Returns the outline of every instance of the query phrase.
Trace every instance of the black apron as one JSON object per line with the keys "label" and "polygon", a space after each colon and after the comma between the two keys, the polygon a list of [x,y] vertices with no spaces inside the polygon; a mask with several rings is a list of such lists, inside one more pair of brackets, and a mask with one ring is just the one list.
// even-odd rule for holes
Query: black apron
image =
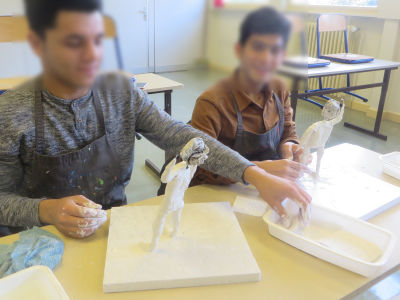
{"label": "black apron", "polygon": [[92,92],[97,118],[104,131],[104,135],[82,148],[62,155],[54,156],[43,155],[44,137],[44,118],[41,89],[37,88],[35,92],[35,132],[36,136],[35,147],[36,148],[33,156],[32,183],[28,190],[28,196],[32,198],[42,198],[55,199],[77,195],[82,195],[95,202],[102,205],[103,209],[108,209],[114,206],[120,206],[126,204],[126,198],[122,176],[122,170],[120,161],[109,142],[100,101],[95,88]]}
{"label": "black apron", "polygon": [[277,160],[281,158],[279,150],[281,139],[284,129],[284,114],[281,102],[278,96],[274,92],[273,95],[276,102],[277,109],[279,116],[279,120],[275,126],[271,129],[262,134],[258,134],[250,132],[244,130],[242,115],[239,109],[235,96],[233,94],[233,103],[236,110],[238,125],[233,149],[240,153],[244,157],[251,161]]}

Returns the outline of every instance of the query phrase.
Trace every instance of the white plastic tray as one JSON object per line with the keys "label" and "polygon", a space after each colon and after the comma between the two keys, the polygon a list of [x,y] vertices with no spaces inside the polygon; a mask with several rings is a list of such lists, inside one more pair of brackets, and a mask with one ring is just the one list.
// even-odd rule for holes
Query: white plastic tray
{"label": "white plastic tray", "polygon": [[385,173],[400,180],[400,152],[394,152],[380,156],[381,161],[382,159],[383,165],[383,169],[384,173]]}
{"label": "white plastic tray", "polygon": [[34,266],[0,279],[0,299],[5,300],[37,299],[44,300],[69,300],[69,298],[53,273],[47,266]]}
{"label": "white plastic tray", "polygon": [[289,229],[287,229],[278,224],[278,216],[271,209],[264,215],[263,219],[268,225],[270,234],[275,237],[303,251],[321,259],[364,276],[370,277],[380,271],[382,267],[386,264],[394,248],[395,238],[392,233],[367,222],[341,214],[325,208],[314,205],[313,204],[310,225],[304,228],[301,223],[297,223]]}

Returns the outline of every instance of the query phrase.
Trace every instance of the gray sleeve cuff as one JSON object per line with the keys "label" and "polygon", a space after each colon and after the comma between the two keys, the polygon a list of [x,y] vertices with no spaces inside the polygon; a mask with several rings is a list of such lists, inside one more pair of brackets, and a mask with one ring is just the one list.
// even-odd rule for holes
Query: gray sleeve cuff
{"label": "gray sleeve cuff", "polygon": [[1,202],[0,204],[1,208],[0,217],[0,224],[7,226],[22,227],[20,226],[30,227],[37,226],[41,226],[45,225],[40,222],[39,213],[39,204],[45,199],[35,199],[19,196],[15,194],[4,194],[0,196]]}

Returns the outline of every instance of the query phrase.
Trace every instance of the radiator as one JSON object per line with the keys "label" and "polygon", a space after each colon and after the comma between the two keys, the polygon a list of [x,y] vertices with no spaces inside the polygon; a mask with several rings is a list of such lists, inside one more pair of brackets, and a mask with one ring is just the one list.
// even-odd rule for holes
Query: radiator
{"label": "radiator", "polygon": [[[321,54],[328,54],[345,52],[344,36],[343,32],[324,32],[320,34],[321,48]],[[316,24],[311,22],[306,24],[306,39],[308,56],[317,57],[317,28]],[[349,51],[358,54],[361,47],[361,36],[358,29],[353,26],[349,26],[348,29]],[[323,77],[322,80],[323,87],[328,88],[336,88],[346,86],[346,75],[341,75],[339,76],[333,76]],[[317,77],[308,81],[308,89],[318,89],[319,85]],[[330,94],[331,98],[339,98],[337,94]],[[343,94],[339,95],[343,98]]]}

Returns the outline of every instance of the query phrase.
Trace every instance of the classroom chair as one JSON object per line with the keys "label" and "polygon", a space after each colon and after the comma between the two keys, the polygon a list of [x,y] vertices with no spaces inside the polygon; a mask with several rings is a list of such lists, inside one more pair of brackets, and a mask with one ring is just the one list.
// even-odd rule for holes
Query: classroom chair
{"label": "classroom chair", "polygon": [[[286,15],[292,25],[292,33],[300,36],[300,40],[301,54],[302,56],[307,57],[308,55],[308,51],[305,27],[305,21],[303,17],[298,14],[291,13]],[[298,99],[300,99],[315,105],[321,108],[322,110],[323,106],[323,105],[316,101],[310,98],[306,97],[302,97]],[[309,91],[307,88],[307,79],[305,82],[305,92]]]}
{"label": "classroom chair", "polygon": [[[322,58],[321,49],[321,33],[337,31],[338,32],[343,32],[344,43],[345,49],[344,49],[346,53],[349,53],[348,38],[347,24],[346,19],[344,15],[334,14],[321,14],[317,19],[317,52],[318,58]],[[364,102],[368,102],[368,99],[357,94],[349,91],[347,92],[343,92],[349,95],[356,97],[360,99]],[[320,77],[318,78],[319,84],[319,89],[313,90],[312,91],[324,90],[328,90],[333,88],[324,88],[322,82],[322,78]],[[351,87],[350,78],[350,74],[346,74],[347,78],[347,87]],[[329,100],[331,99],[326,96],[322,95],[318,97]]]}

